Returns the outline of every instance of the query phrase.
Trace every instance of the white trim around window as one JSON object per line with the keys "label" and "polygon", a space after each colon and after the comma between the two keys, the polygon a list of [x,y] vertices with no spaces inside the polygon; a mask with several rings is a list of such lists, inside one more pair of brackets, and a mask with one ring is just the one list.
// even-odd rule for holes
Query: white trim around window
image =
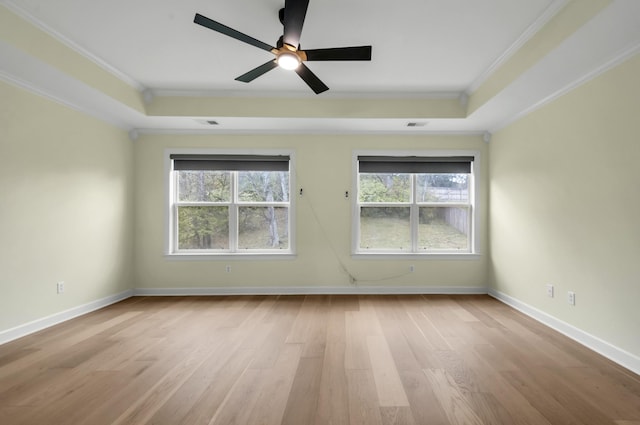
{"label": "white trim around window", "polygon": [[[475,260],[480,258],[480,205],[479,200],[481,175],[480,162],[480,152],[468,150],[360,150],[352,152],[352,242],[352,255],[354,259],[380,258],[387,257],[395,259],[404,258],[416,258],[436,260]],[[373,158],[377,157],[404,158],[410,157],[421,158],[472,157],[469,187],[469,201],[458,204],[454,202],[442,203],[437,202],[433,203],[428,202],[416,203],[416,174],[411,174],[411,201],[406,203],[392,202],[388,203],[380,202],[369,204],[365,202],[360,202],[359,172],[359,159],[364,157]],[[468,209],[470,230],[468,249],[458,251],[448,250],[428,250],[422,251],[417,248],[417,215],[420,208],[431,208],[446,207]],[[403,250],[391,249],[361,249],[361,231],[360,212],[361,207],[376,207],[387,208],[404,207],[410,210],[410,220],[409,224],[411,236],[410,246]]]}
{"label": "white trim around window", "polygon": [[[192,260],[259,259],[257,260],[295,258],[295,216],[295,155],[293,150],[266,149],[262,150],[234,149],[164,149],[164,190],[165,194],[164,209],[164,253],[167,259],[176,260]],[[219,202],[220,206],[233,206],[229,211],[230,239],[237,238],[237,208],[239,204],[243,207],[286,206],[288,210],[288,247],[284,249],[237,249],[237,240],[232,240],[233,249],[216,250],[212,249],[178,249],[177,216],[178,205],[185,206],[192,205],[187,202],[177,201],[176,173],[173,168],[173,161],[172,156],[190,156],[227,157],[231,156],[261,157],[285,156],[289,157],[289,185],[288,202],[284,203],[273,202],[256,204],[252,202],[246,202],[238,201],[237,189],[238,191],[237,171],[232,171],[232,200],[228,202]],[[205,202],[200,204],[206,207],[209,203]]]}

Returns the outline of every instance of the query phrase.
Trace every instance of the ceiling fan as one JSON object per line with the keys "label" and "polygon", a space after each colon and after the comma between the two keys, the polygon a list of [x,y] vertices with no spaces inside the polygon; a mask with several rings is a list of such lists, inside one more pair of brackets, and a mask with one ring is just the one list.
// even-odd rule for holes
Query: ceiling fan
{"label": "ceiling fan", "polygon": [[317,95],[329,89],[303,62],[308,61],[371,61],[372,46],[362,46],[301,50],[299,42],[308,6],[310,0],[285,0],[285,6],[279,12],[279,18],[284,28],[283,34],[276,43],[276,47],[272,46],[197,13],[194,19],[195,23],[230,37],[270,52],[277,57],[236,78],[235,80],[248,83],[278,66],[290,70],[294,70]]}

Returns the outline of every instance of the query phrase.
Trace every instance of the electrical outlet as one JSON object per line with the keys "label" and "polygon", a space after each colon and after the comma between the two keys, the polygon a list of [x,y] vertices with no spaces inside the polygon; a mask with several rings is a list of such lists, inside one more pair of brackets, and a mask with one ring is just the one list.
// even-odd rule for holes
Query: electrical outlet
{"label": "electrical outlet", "polygon": [[554,286],[551,284],[547,284],[546,287],[546,292],[547,296],[553,298],[554,296]]}
{"label": "electrical outlet", "polygon": [[226,265],[225,270],[228,273],[232,272],[231,271],[231,267],[230,265]]}
{"label": "electrical outlet", "polygon": [[62,281],[58,282],[57,281],[56,291],[57,289],[57,294],[61,294],[64,293],[64,282]]}
{"label": "electrical outlet", "polygon": [[567,298],[568,303],[571,305],[575,305],[575,293],[572,291],[568,291]]}
{"label": "electrical outlet", "polygon": [[414,265],[410,265],[409,268],[409,272],[412,273],[415,271],[415,267]]}

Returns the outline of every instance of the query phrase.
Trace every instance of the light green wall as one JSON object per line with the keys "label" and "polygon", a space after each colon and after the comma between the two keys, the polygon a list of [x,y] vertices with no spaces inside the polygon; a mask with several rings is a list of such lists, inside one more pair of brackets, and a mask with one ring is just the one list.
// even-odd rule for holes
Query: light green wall
{"label": "light green wall", "polygon": [[[482,257],[471,260],[439,260],[404,259],[352,260],[351,255],[351,201],[344,198],[344,192],[352,190],[352,154],[354,150],[394,149],[399,150],[433,149],[444,150],[479,150],[484,161],[487,146],[479,136],[395,136],[333,135],[144,135],[135,142],[136,182],[136,208],[135,237],[136,268],[135,283],[140,288],[189,288],[193,287],[282,286],[350,286],[349,278],[339,265],[343,263],[362,285],[456,287],[485,287],[487,259],[486,252],[486,163],[481,164],[482,180],[480,184],[482,189],[479,195]],[[283,260],[235,260],[180,261],[168,259],[163,255],[165,234],[164,219],[164,153],[167,148],[268,149],[286,149],[295,151],[296,186],[304,188],[304,196],[296,198],[297,205],[296,228],[297,255],[295,259]],[[405,274],[405,276],[381,281],[376,279]],[[415,265],[415,273],[406,274],[411,264]],[[225,265],[232,265],[231,273],[225,273]]]}
{"label": "light green wall", "polygon": [[[640,108],[640,55],[635,57],[495,134],[490,145],[490,202],[491,280],[496,289],[631,353],[640,355],[640,181],[638,173],[640,161],[640,134],[638,127]],[[546,298],[545,286],[548,282],[555,285],[556,298]],[[569,290],[576,292],[576,306],[567,305],[566,296]]]}
{"label": "light green wall", "polygon": [[[63,106],[0,81],[0,197],[1,201],[0,216],[0,331],[4,330],[127,290],[132,287],[133,147],[125,132]],[[66,291],[61,295],[56,294],[56,281],[65,281]]]}

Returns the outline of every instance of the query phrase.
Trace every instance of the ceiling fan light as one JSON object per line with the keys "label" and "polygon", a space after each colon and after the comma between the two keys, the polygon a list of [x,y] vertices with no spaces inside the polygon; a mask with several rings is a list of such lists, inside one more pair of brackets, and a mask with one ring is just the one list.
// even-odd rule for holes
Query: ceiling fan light
{"label": "ceiling fan light", "polygon": [[300,62],[299,57],[295,53],[284,52],[279,54],[277,58],[277,62],[280,67],[287,70],[294,70],[299,66]]}

